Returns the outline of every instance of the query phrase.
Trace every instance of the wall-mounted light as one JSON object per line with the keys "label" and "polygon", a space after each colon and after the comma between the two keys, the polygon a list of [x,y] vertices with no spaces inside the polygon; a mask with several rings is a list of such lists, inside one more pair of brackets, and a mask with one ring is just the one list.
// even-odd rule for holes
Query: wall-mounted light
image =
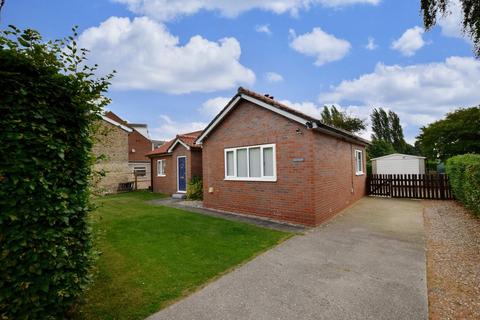
{"label": "wall-mounted light", "polygon": [[136,151],[133,147],[131,150],[132,153],[135,153]]}
{"label": "wall-mounted light", "polygon": [[296,130],[296,134],[301,135],[304,133],[300,130],[302,129],[297,128]]}

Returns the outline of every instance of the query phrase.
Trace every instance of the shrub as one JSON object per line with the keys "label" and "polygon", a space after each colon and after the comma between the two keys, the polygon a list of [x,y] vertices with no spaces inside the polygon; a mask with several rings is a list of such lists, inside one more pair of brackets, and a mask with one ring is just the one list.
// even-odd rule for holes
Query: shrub
{"label": "shrub", "polygon": [[202,200],[203,198],[203,182],[201,178],[199,177],[194,177],[188,182],[187,189],[187,193],[186,195],[187,199],[192,200]]}
{"label": "shrub", "polygon": [[59,41],[44,43],[38,33],[32,30],[21,31],[13,27],[0,34],[0,206],[0,319],[58,319],[64,317],[89,283],[92,263],[92,247],[87,216],[92,207],[90,202],[89,179],[93,162],[91,132],[102,108],[109,100],[102,95],[108,87],[110,76],[92,80],[94,69],[81,65],[87,51],[78,51],[73,37]]}
{"label": "shrub", "polygon": [[449,176],[450,182],[453,192],[457,199],[461,201],[467,207],[473,210],[478,215],[480,215],[480,154],[466,154],[449,158],[446,163],[446,171]]}

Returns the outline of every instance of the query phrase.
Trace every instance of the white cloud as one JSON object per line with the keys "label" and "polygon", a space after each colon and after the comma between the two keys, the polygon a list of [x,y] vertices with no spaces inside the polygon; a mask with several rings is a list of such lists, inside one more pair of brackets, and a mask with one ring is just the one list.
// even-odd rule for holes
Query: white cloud
{"label": "white cloud", "polygon": [[293,39],[290,45],[293,49],[308,56],[312,56],[316,57],[315,65],[320,66],[326,63],[339,60],[346,56],[349,51],[351,46],[349,42],[345,40],[336,38],[336,37],[325,32],[321,28],[317,27],[312,30],[312,32],[297,36],[294,30],[289,30],[290,35]]}
{"label": "white cloud", "polygon": [[217,97],[209,99],[208,100],[204,102],[199,110],[202,114],[206,115],[213,118],[215,116],[224,108],[231,99],[231,97]]}
{"label": "white cloud", "polygon": [[459,0],[451,0],[447,8],[448,15],[444,16],[439,16],[437,21],[441,29],[442,34],[446,36],[451,37],[463,38],[469,41],[467,37],[466,38],[462,31],[463,14],[461,4]]}
{"label": "white cloud", "polygon": [[263,24],[265,25],[259,25],[255,26],[255,31],[260,33],[264,33],[268,35],[271,35],[272,33],[270,29],[268,24]]}
{"label": "white cloud", "polygon": [[156,140],[165,140],[167,141],[173,139],[177,134],[181,134],[195,131],[202,130],[206,127],[207,123],[199,122],[180,122],[172,120],[169,116],[165,115],[160,115],[159,126],[152,129],[151,132],[152,138]]}
{"label": "white cloud", "polygon": [[412,56],[421,48],[426,44],[422,37],[424,30],[418,26],[414,27],[406,30],[399,39],[395,40],[392,44],[391,48],[400,52],[406,56]]}
{"label": "white cloud", "polygon": [[322,103],[340,103],[347,104],[353,102],[357,104],[372,107],[386,107],[398,113],[400,117],[407,125],[418,126],[424,125],[442,117],[448,112],[459,107],[466,107],[478,105],[480,101],[480,62],[470,57],[449,57],[443,62],[405,66],[377,64],[374,71],[352,80],[345,80],[336,86],[332,87],[330,91],[322,93],[319,98]]}
{"label": "white cloud", "polygon": [[277,73],[273,72],[267,72],[265,75],[266,80],[271,83],[278,82],[284,81],[283,80],[283,76]]}
{"label": "white cloud", "polygon": [[84,31],[79,38],[79,46],[90,50],[89,59],[90,63],[98,63],[101,68],[100,72],[108,72],[114,69],[118,72],[113,81],[113,86],[122,89],[148,89],[157,90],[168,93],[179,94],[193,92],[208,92],[219,90],[229,89],[243,83],[250,85],[255,81],[255,75],[253,71],[242,65],[239,61],[241,50],[239,42],[233,37],[221,39],[217,42],[208,40],[198,35],[194,36],[183,46],[179,44],[179,38],[171,34],[164,25],[145,17],[136,18],[132,20],[128,18],[111,17],[96,27],[92,27]]}
{"label": "white cloud", "polygon": [[368,40],[368,42],[366,46],[365,47],[366,49],[371,50],[375,50],[378,46],[377,44],[376,46],[375,39],[373,37],[369,37]]}
{"label": "white cloud", "polygon": [[367,4],[374,5],[378,4],[381,0],[260,0],[238,1],[212,0],[113,0],[113,1],[127,5],[129,10],[137,14],[146,15],[161,21],[169,21],[184,16],[192,15],[202,10],[219,12],[223,17],[235,17],[244,12],[255,9],[258,9],[271,12],[278,14],[289,13],[296,16],[300,10],[306,10],[315,5],[334,8],[357,4]]}
{"label": "white cloud", "polygon": [[317,119],[320,119],[323,106],[321,107],[316,104],[313,102],[308,101],[300,102],[292,102],[288,100],[281,100],[280,102],[292,108],[301,112]]}
{"label": "white cloud", "polygon": [[[280,102],[296,110],[320,120],[321,118],[321,112],[323,111],[324,105],[319,105],[315,103],[310,101],[298,102],[292,102],[288,100],[281,100]],[[363,106],[356,106],[350,105],[345,107],[335,103],[328,104],[328,106],[334,105],[339,111],[342,111],[360,118],[365,118],[365,111]]]}

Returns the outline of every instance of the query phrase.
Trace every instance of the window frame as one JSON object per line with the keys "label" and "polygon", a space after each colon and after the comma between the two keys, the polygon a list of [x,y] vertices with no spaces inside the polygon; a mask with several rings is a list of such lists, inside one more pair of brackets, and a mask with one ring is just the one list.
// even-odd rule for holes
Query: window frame
{"label": "window frame", "polygon": [[[146,177],[147,175],[147,166],[144,166],[138,165],[133,167],[134,175],[136,175],[138,177]],[[137,175],[135,172],[140,169],[146,173],[143,175]]]}
{"label": "window frame", "polygon": [[[158,160],[157,161],[157,168],[156,166],[157,172],[157,177],[165,177],[166,175],[166,159],[160,159]],[[163,164],[161,166],[163,170],[162,169],[163,173],[161,175],[159,169],[159,164],[162,162]]]}
{"label": "window frame", "polygon": [[[361,150],[355,149],[355,159],[354,157],[355,163],[355,173],[357,176],[365,174],[364,173],[364,166],[363,151]],[[360,160],[361,169],[359,172],[358,168],[359,166],[358,164],[358,160]],[[360,154],[360,157],[357,156]]]}
{"label": "window frame", "polygon": [[[277,182],[276,153],[276,144],[262,144],[260,145],[254,145],[226,148],[224,150],[224,180],[235,181],[249,181],[272,182]],[[260,166],[261,176],[259,177],[237,177],[237,150],[242,149],[247,149],[247,174],[250,175],[250,148],[260,148],[260,160],[261,168]],[[272,161],[273,171],[273,176],[264,176],[264,148],[272,148],[273,157]],[[233,152],[233,176],[228,176],[227,167],[227,152]]]}

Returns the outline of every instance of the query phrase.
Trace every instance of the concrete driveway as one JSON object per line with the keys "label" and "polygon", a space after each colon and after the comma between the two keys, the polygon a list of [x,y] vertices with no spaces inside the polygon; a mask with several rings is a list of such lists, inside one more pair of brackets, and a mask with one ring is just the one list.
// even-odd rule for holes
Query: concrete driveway
{"label": "concrete driveway", "polygon": [[364,198],[331,221],[310,231],[306,235],[294,237],[208,285],[190,296],[153,315],[148,319],[293,319],[427,319],[427,302],[426,275],[422,207],[419,201],[406,200]]}

